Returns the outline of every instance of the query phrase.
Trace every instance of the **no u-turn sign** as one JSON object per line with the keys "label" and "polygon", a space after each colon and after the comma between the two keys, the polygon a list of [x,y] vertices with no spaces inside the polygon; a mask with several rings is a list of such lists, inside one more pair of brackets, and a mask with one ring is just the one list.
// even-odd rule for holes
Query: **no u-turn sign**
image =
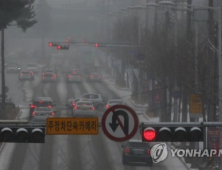
{"label": "no u-turn sign", "polygon": [[120,142],[123,141],[129,140],[131,138],[136,134],[138,127],[139,123],[137,115],[134,110],[127,106],[123,105],[116,105],[112,107],[111,107],[108,109],[107,109],[102,118],[102,122],[101,123],[103,132],[109,139]]}

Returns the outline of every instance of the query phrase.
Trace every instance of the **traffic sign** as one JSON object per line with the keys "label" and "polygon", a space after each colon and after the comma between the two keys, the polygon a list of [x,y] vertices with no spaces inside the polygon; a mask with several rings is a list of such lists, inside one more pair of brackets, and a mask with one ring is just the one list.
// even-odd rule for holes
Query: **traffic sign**
{"label": "traffic sign", "polygon": [[74,118],[68,117],[64,118],[62,117],[59,117],[55,118],[47,118],[47,124],[46,128],[47,132],[47,135],[65,135],[80,134],[84,134],[93,135],[98,134],[98,128],[99,126],[98,119],[97,117],[89,118]]}
{"label": "traffic sign", "polygon": [[139,122],[138,119],[137,115],[134,110],[129,107],[125,105],[115,105],[106,110],[104,114],[103,115],[101,123],[103,132],[109,139],[120,142],[123,141],[129,140],[131,138],[136,134],[138,127]]}
{"label": "traffic sign", "polygon": [[201,116],[202,112],[202,101],[200,95],[196,94],[190,94],[190,113],[193,114],[197,114]]}

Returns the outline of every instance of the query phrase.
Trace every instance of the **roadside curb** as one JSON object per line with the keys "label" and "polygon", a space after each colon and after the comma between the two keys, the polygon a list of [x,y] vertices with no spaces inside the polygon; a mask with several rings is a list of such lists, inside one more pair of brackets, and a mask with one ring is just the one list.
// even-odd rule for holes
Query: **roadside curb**
{"label": "roadside curb", "polygon": [[134,107],[138,107],[142,108],[147,109],[148,106],[143,106],[135,104],[130,98],[130,96],[128,99],[130,102]]}
{"label": "roadside curb", "polygon": [[[177,157],[185,167],[187,170],[191,170],[191,168],[186,164],[182,158],[178,157]],[[171,148],[169,149],[174,149],[176,148],[172,146],[172,144],[167,143],[167,145]]]}

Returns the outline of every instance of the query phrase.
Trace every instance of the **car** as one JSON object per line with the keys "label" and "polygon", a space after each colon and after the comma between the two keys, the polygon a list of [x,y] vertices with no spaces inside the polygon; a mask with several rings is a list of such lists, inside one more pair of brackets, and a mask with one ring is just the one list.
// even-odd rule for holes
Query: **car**
{"label": "car", "polygon": [[152,166],[153,165],[152,158],[150,154],[151,148],[149,143],[147,142],[142,142],[142,140],[132,139],[125,144],[127,145],[122,145],[123,150],[122,157],[122,161],[123,165],[125,165],[129,163],[145,163],[150,166]]}
{"label": "car", "polygon": [[101,81],[102,79],[102,78],[101,74],[97,73],[93,73],[88,76],[88,81]]}
{"label": "car", "polygon": [[46,72],[42,73],[42,82],[48,82],[46,81],[55,82],[58,80],[57,75],[55,72],[49,73],[50,72]]}
{"label": "car", "polygon": [[39,65],[30,63],[26,65],[28,66],[27,67],[26,66],[27,70],[29,70],[35,73],[38,73],[38,66]]}
{"label": "car", "polygon": [[19,79],[20,81],[25,80],[34,80],[34,75],[32,71],[21,71],[19,75]]}
{"label": "car", "polygon": [[15,63],[10,63],[7,65],[6,72],[9,73],[19,73],[21,70],[21,66]]}
{"label": "car", "polygon": [[52,108],[55,112],[56,108],[55,107],[56,105],[57,104],[50,99],[46,99],[38,98],[37,99],[33,101],[30,105],[30,114],[32,114],[32,112],[33,112],[35,108],[40,107],[48,107],[48,106],[52,107]]}
{"label": "car", "polygon": [[47,117],[51,117],[55,116],[55,111],[52,110],[54,109],[50,106],[46,106],[48,107],[36,107],[32,113],[32,120],[36,119],[35,120],[39,119],[41,120],[43,119],[44,121]]}
{"label": "car", "polygon": [[69,68],[68,73],[76,74],[79,74],[79,71],[76,69],[70,69]]}
{"label": "car", "polygon": [[82,82],[82,75],[78,74],[68,73],[67,76],[67,82]]}
{"label": "car", "polygon": [[73,112],[74,110],[74,116],[80,116],[95,117],[96,115],[95,108],[92,102],[91,101],[87,101],[79,100],[74,107]]}
{"label": "car", "polygon": [[104,104],[101,94],[87,93],[85,93],[79,98],[83,100],[84,99],[92,102],[96,109],[101,110],[99,111],[103,110]]}
{"label": "car", "polygon": [[107,109],[115,105],[120,105],[118,104],[123,105],[125,105],[123,101],[120,99],[111,99],[110,101],[109,99],[105,107],[107,108],[105,109]]}
{"label": "car", "polygon": [[[82,99],[78,98],[77,99],[71,98],[72,99],[68,99],[66,103],[66,106],[69,108],[73,108],[76,104],[76,103]],[[84,101],[88,101],[90,100],[84,99],[82,100]]]}

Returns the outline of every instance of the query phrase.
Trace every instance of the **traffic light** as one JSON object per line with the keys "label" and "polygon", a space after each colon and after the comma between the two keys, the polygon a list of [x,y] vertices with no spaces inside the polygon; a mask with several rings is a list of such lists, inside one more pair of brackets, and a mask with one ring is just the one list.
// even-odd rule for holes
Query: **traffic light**
{"label": "traffic light", "polygon": [[57,48],[59,50],[69,50],[69,45],[58,45]]}
{"label": "traffic light", "polygon": [[196,142],[203,141],[204,133],[203,131],[203,127],[199,125],[193,126],[192,124],[188,123],[184,124],[183,122],[180,126],[178,123],[156,123],[154,124],[146,125],[142,125],[141,128],[142,141],[147,142]]}
{"label": "traffic light", "polygon": [[0,142],[18,143],[44,143],[45,141],[45,128],[41,127],[0,127]]}
{"label": "traffic light", "polygon": [[60,44],[58,42],[49,42],[49,47],[56,47]]}

